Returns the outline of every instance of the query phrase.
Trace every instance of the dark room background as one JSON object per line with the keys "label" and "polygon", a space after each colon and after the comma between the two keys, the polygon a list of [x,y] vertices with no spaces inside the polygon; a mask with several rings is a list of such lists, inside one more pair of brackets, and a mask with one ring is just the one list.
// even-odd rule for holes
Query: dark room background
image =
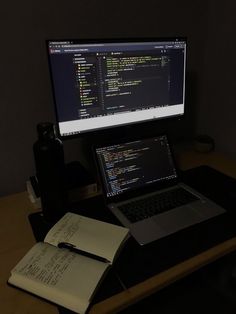
{"label": "dark room background", "polygon": [[[236,4],[233,0],[223,2],[210,0],[200,1],[155,1],[151,0],[141,1],[123,0],[117,1],[99,0],[78,0],[62,1],[58,0],[38,1],[23,0],[19,2],[10,1],[2,3],[0,24],[1,34],[0,66],[1,71],[0,82],[1,89],[0,98],[0,167],[1,171],[0,180],[0,196],[25,190],[25,183],[29,176],[35,173],[32,146],[36,138],[36,123],[43,121],[55,121],[55,115],[48,66],[45,44],[45,39],[68,38],[157,37],[180,36],[188,36],[188,54],[187,109],[189,113],[189,120],[185,122],[186,133],[188,137],[195,134],[204,133],[213,137],[216,143],[216,149],[236,157],[236,145],[234,140],[236,132],[236,103],[235,98],[236,82],[235,75],[236,67],[235,50],[236,46],[234,33],[236,28],[235,12]],[[66,159],[84,159],[82,146],[79,140],[74,139],[64,143]]]}

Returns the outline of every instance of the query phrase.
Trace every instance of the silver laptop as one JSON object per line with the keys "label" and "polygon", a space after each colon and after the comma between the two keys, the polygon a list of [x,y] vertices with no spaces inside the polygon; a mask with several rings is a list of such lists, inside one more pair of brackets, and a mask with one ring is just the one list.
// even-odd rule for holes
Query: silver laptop
{"label": "silver laptop", "polygon": [[225,210],[190,187],[180,182],[177,173],[169,143],[166,135],[159,136],[98,147],[95,150],[96,157],[107,206],[124,226],[129,228],[132,236],[142,245],[149,243],[155,240],[160,239],[178,231],[226,212]]}

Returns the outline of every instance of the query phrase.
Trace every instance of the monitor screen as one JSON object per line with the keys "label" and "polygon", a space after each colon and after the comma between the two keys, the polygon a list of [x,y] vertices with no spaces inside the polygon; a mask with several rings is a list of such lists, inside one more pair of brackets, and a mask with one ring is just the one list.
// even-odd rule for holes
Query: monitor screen
{"label": "monitor screen", "polygon": [[47,41],[48,54],[56,108],[59,132],[62,137],[99,130],[142,122],[153,121],[157,119],[179,116],[184,114],[185,86],[186,58],[186,39],[176,39],[142,40],[91,41],[67,40],[53,40]]}

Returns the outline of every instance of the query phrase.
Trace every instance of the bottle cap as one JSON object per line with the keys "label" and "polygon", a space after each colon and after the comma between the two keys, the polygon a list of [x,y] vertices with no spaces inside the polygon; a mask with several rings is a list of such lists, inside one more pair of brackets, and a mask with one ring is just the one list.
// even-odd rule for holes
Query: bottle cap
{"label": "bottle cap", "polygon": [[37,124],[37,130],[39,138],[46,139],[51,139],[55,137],[55,135],[54,124],[50,122],[44,122]]}

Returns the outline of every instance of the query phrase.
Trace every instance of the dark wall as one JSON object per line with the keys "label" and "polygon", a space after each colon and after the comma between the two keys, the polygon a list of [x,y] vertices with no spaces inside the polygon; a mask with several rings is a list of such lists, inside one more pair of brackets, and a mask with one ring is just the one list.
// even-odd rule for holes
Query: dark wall
{"label": "dark wall", "polygon": [[[1,88],[0,99],[0,141],[1,145],[0,164],[1,169],[0,184],[0,195],[4,195],[25,190],[25,183],[29,176],[34,173],[32,146],[36,138],[35,125],[41,121],[54,121],[55,117],[47,61],[45,45],[45,39],[52,38],[143,37],[187,36],[189,41],[188,67],[190,80],[188,84],[188,95],[187,99],[189,111],[193,112],[196,105],[200,79],[202,76],[206,28],[208,16],[208,1],[193,2],[189,1],[132,1],[127,0],[115,1],[76,0],[66,1],[35,1],[23,0],[15,3],[7,2],[2,3],[0,24],[1,34],[1,46],[0,55],[1,69],[0,84]],[[74,140],[65,143],[65,152],[68,159],[83,155],[78,141]],[[196,122],[189,119],[191,126]]]}
{"label": "dark wall", "polygon": [[216,143],[216,149],[225,153],[230,154],[236,158],[236,146],[235,142],[236,134],[236,99],[235,95],[236,91],[236,59],[235,55],[236,47],[235,35],[236,27],[236,21],[234,12],[236,11],[236,2],[231,0],[223,2],[211,0],[210,5],[211,9],[208,18],[208,30],[206,44],[206,50],[204,62],[204,69],[202,81],[203,82],[201,98],[197,113],[197,119],[198,123],[197,128],[199,133],[204,133],[208,134],[214,138]]}

